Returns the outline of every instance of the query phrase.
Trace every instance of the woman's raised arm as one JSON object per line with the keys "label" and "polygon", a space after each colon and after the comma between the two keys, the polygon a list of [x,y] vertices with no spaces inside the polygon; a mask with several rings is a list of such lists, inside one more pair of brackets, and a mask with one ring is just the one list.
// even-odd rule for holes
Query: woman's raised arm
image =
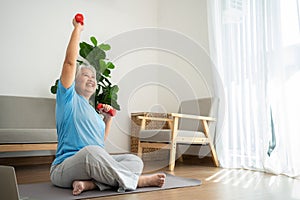
{"label": "woman's raised arm", "polygon": [[73,24],[74,28],[71,35],[69,43],[67,47],[65,58],[63,65],[63,66],[60,79],[62,84],[65,88],[69,88],[71,86],[75,79],[76,67],[76,61],[78,56],[80,35],[83,29],[83,25],[79,22],[76,22],[75,17],[73,20]]}

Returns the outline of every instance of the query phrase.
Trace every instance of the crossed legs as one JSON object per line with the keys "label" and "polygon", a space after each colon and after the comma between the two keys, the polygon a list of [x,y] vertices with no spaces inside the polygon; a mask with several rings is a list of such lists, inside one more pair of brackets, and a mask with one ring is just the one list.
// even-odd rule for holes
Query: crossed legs
{"label": "crossed legs", "polygon": [[119,187],[120,191],[129,190],[134,190],[138,187],[156,186],[161,187],[165,181],[165,174],[161,173],[149,175],[141,175],[143,168],[143,162],[139,157],[130,154],[122,155],[109,155],[104,149],[97,146],[87,146],[78,152],[73,156],[67,159],[62,163],[51,168],[51,180],[53,184],[62,187],[73,187],[73,194],[78,195],[84,191],[98,188],[102,190],[112,187]]}

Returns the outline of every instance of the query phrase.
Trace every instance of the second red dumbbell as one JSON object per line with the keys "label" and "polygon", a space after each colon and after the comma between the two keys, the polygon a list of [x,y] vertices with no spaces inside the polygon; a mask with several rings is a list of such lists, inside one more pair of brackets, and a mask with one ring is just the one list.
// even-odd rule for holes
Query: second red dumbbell
{"label": "second red dumbbell", "polygon": [[[105,113],[107,113],[111,115],[111,116],[115,116],[116,114],[116,110],[114,109],[110,109],[110,110]],[[99,110],[103,108],[103,104],[100,103],[98,104],[96,109],[99,111],[101,111]]]}

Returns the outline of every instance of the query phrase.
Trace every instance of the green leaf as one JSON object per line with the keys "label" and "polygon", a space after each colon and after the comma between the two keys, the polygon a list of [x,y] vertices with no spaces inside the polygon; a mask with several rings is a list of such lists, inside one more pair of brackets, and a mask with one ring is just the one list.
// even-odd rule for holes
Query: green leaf
{"label": "green leaf", "polygon": [[111,106],[117,110],[120,110],[120,105],[116,102],[118,101],[112,100],[111,102]]}
{"label": "green leaf", "polygon": [[106,58],[106,55],[104,51],[97,47],[94,47],[92,51],[90,51],[90,52],[86,57],[86,58],[91,65],[95,67],[96,71],[99,67],[99,60],[102,59],[102,60]]}
{"label": "green leaf", "polygon": [[112,69],[116,68],[115,67],[113,63],[109,62],[107,64],[107,68]]}
{"label": "green leaf", "polygon": [[99,45],[99,48],[105,51],[107,51],[111,49],[110,45],[108,44],[103,44],[103,43]]}
{"label": "green leaf", "polygon": [[90,45],[85,42],[82,42],[78,45],[80,46],[80,50],[79,52],[80,56],[83,56],[81,57],[86,58],[90,53],[93,49],[94,47]]}
{"label": "green leaf", "polygon": [[105,73],[104,72],[107,68],[107,66],[104,60],[102,59],[100,59],[99,62],[99,70],[101,73]]}
{"label": "green leaf", "polygon": [[57,86],[51,86],[51,89],[50,90],[52,94],[56,94],[57,92]]}
{"label": "green leaf", "polygon": [[116,85],[115,85],[111,87],[111,91],[114,93],[117,93],[119,91],[119,87]]}
{"label": "green leaf", "polygon": [[110,78],[111,77],[110,74],[111,73],[109,69],[106,69],[103,73],[103,74],[105,77],[109,77]]}
{"label": "green leaf", "polygon": [[93,43],[96,48],[97,45],[97,40],[93,35],[90,39],[92,43]]}
{"label": "green leaf", "polygon": [[51,86],[50,90],[52,94],[56,94],[57,92],[58,83],[59,79],[58,79],[54,82],[56,83],[52,86]]}
{"label": "green leaf", "polygon": [[112,93],[111,95],[111,99],[117,100],[118,96],[116,93]]}

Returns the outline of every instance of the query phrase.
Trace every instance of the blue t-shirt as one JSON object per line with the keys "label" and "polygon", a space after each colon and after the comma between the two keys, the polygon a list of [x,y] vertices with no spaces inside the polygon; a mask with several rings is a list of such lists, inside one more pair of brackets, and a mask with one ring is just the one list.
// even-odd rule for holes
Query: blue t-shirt
{"label": "blue t-shirt", "polygon": [[58,139],[58,145],[55,159],[52,165],[58,164],[62,162],[67,158],[74,155],[77,152],[84,147],[88,145],[97,145],[104,148],[104,143],[105,123],[99,115],[95,110],[84,97],[78,94],[75,90],[75,81],[69,89],[64,88],[59,80],[57,91],[56,100],[56,124]]}

